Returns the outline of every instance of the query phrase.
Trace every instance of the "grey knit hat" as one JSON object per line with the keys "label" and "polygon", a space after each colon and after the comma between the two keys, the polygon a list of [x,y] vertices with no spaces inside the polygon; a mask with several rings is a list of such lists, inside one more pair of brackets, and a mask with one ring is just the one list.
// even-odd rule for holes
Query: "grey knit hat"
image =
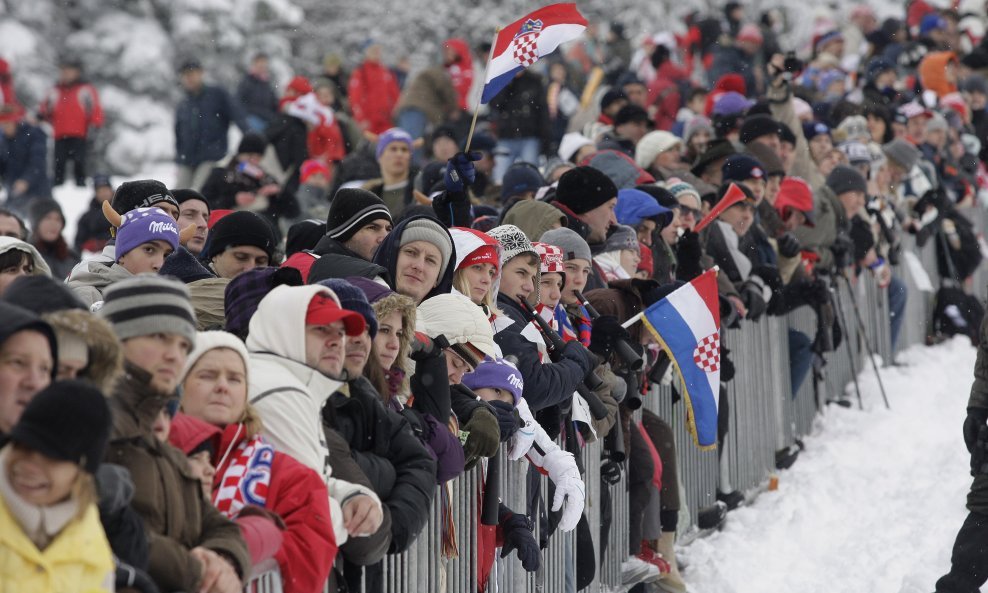
{"label": "grey knit hat", "polygon": [[916,165],[919,160],[920,156],[919,150],[909,142],[900,138],[897,138],[883,145],[882,149],[886,157],[904,170],[908,172]]}
{"label": "grey knit hat", "polygon": [[182,282],[153,275],[140,275],[114,283],[106,290],[103,303],[98,314],[112,324],[114,332],[121,340],[160,333],[181,335],[194,346],[196,337],[196,321],[188,290]]}
{"label": "grey knit hat", "polygon": [[624,250],[639,250],[637,235],[635,231],[632,227],[625,225],[616,225],[611,231],[606,240],[603,253]]}
{"label": "grey knit hat", "polygon": [[538,241],[558,247],[563,251],[563,260],[579,259],[583,259],[589,262],[592,261],[592,255],[589,247],[586,241],[576,232],[568,228],[563,227],[546,231]]}
{"label": "grey knit hat", "polygon": [[837,165],[826,178],[826,185],[838,196],[844,193],[854,191],[860,191],[867,194],[867,182],[858,170],[845,165]]}
{"label": "grey knit hat", "polygon": [[444,278],[446,269],[450,264],[453,252],[453,243],[448,230],[437,221],[427,217],[411,221],[405,226],[400,239],[399,248],[413,241],[424,241],[434,245],[440,250],[443,262],[440,268],[439,279]]}

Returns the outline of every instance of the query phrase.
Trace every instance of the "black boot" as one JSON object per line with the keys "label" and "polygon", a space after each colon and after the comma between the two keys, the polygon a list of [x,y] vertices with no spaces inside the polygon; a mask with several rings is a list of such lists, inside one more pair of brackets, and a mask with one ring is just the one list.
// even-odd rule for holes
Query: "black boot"
{"label": "black boot", "polygon": [[988,547],[988,515],[971,512],[958,532],[952,553],[950,572],[936,582],[936,593],[978,593],[979,589],[988,579],[988,565],[985,561],[985,551]]}

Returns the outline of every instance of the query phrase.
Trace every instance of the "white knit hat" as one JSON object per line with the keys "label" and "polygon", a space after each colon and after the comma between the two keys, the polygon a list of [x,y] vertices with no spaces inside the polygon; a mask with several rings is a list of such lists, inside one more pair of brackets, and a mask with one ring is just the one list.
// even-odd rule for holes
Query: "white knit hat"
{"label": "white knit hat", "polygon": [[188,374],[203,355],[212,350],[219,348],[226,348],[235,351],[243,360],[245,372],[245,381],[248,380],[247,373],[249,369],[249,355],[244,342],[234,335],[224,331],[197,332],[194,349],[190,352],[181,373],[181,381],[183,382]]}
{"label": "white knit hat", "polygon": [[559,157],[564,161],[570,161],[573,156],[583,147],[589,145],[594,145],[593,141],[582,134],[578,132],[571,132],[564,135],[560,142],[559,148],[557,152]]}
{"label": "white knit hat", "polygon": [[682,140],[670,132],[662,130],[656,130],[648,133],[641,138],[636,147],[635,156],[636,164],[643,169],[647,169],[652,166],[656,157],[661,153],[671,149],[682,144]]}

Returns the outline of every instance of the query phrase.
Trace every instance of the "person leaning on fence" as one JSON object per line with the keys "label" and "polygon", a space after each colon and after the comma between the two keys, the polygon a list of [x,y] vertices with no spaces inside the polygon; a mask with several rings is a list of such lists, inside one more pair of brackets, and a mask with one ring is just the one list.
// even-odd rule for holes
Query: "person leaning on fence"
{"label": "person leaning on fence", "polygon": [[436,219],[428,216],[412,216],[398,223],[378,247],[373,262],[387,269],[390,287],[396,292],[412,298],[416,305],[433,296],[451,292],[455,257],[455,249],[448,229]]}
{"label": "person leaning on fence", "polygon": [[[260,571],[256,550],[263,547],[276,564],[286,590],[315,593],[322,590],[336,555],[336,544],[332,530],[326,485],[318,473],[267,443],[261,435],[262,421],[246,398],[250,371],[247,348],[236,336],[220,330],[197,333],[196,344],[182,370],[182,412],[173,419],[170,441],[180,447],[174,439],[184,434],[189,446],[196,447],[208,436],[211,446],[209,462],[216,468],[211,485],[211,501],[224,515],[238,523],[251,551],[255,575]],[[276,521],[270,528],[282,531],[273,542],[259,541],[262,530],[251,527],[254,523]],[[183,430],[183,418],[199,420],[213,431]]]}
{"label": "person leaning on fence", "polygon": [[329,489],[331,520],[337,544],[341,546],[351,537],[362,537],[377,532],[382,522],[381,501],[372,490],[334,477],[320,415],[326,400],[341,387],[347,335],[360,335],[365,322],[359,314],[342,309],[335,294],[323,286],[281,286],[274,287],[260,302],[250,322],[246,344],[250,353],[249,399],[260,415],[264,427],[262,434],[275,448],[295,458],[321,475]]}
{"label": "person leaning on fence", "polygon": [[[334,292],[345,310],[357,312],[366,323],[360,335],[347,336],[344,367],[348,381],[331,395],[322,412],[322,424],[341,434],[348,442],[352,455],[371,482],[383,505],[388,507],[392,518],[390,553],[400,553],[408,549],[428,520],[428,514],[421,511],[431,508],[436,478],[436,460],[418,439],[405,417],[383,406],[380,395],[362,374],[371,353],[371,343],[377,331],[377,319],[363,292],[345,280],[333,279],[322,282]],[[347,562],[344,572],[347,582],[357,588],[363,579],[367,591],[383,591],[383,574],[381,564],[363,567]]]}
{"label": "person leaning on fence", "polygon": [[249,575],[251,566],[247,549],[237,527],[203,498],[199,481],[190,474],[186,458],[180,451],[158,440],[153,432],[153,424],[177,388],[181,370],[196,338],[193,310],[184,284],[150,275],[119,281],[107,289],[99,315],[109,321],[124,347],[125,375],[117,382],[110,400],[114,421],[105,461],[125,466],[133,478],[135,490],[132,506],[144,519],[150,545],[149,575],[160,588],[167,590],[207,590],[229,593],[240,590],[242,580]]}
{"label": "person leaning on fence", "polygon": [[[414,432],[436,461],[435,483],[442,484],[463,473],[465,461],[464,450],[458,436],[458,424],[452,415],[446,359],[443,351],[415,334],[416,310],[410,298],[395,293],[386,287],[365,278],[349,278],[348,282],[362,291],[373,310],[377,331],[373,337],[363,375],[373,385],[382,404],[388,409],[401,414],[410,424]],[[411,359],[415,362],[414,390],[405,369]],[[327,281],[332,289],[340,280]],[[413,338],[417,342],[415,352],[411,352]]]}
{"label": "person leaning on fence", "polygon": [[515,226],[503,225],[494,229],[489,234],[500,243],[502,251],[501,268],[502,272],[497,304],[504,313],[494,338],[505,356],[516,356],[525,385],[523,396],[533,412],[561,403],[569,401],[578,386],[596,365],[596,358],[579,342],[570,342],[564,348],[556,362],[543,361],[536,344],[521,333],[530,323],[520,304],[521,299],[537,301],[540,271],[540,258],[527,237]]}

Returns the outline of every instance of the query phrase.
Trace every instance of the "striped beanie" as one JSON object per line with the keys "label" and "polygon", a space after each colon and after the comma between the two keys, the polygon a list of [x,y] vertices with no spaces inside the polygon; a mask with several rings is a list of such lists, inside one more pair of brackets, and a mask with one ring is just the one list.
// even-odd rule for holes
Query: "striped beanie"
{"label": "striped beanie", "polygon": [[103,304],[98,314],[112,324],[114,332],[122,340],[160,333],[181,335],[194,346],[196,335],[196,321],[188,290],[181,282],[153,275],[140,275],[113,283],[105,292]]}

